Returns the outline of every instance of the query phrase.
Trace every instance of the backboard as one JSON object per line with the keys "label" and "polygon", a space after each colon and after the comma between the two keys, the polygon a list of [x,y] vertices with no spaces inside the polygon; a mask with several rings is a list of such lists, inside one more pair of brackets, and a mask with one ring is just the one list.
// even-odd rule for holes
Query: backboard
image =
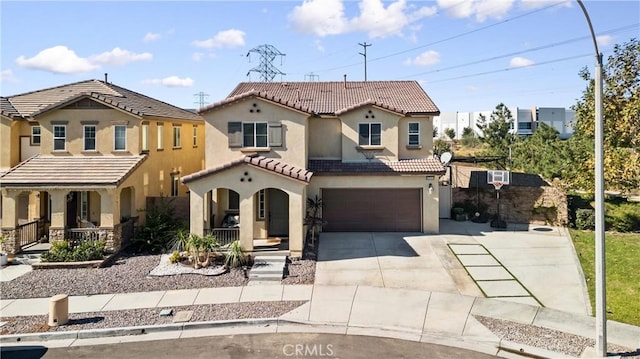
{"label": "backboard", "polygon": [[487,173],[487,183],[492,185],[497,182],[501,183],[501,185],[506,185],[510,184],[510,180],[509,171],[501,170],[488,170]]}

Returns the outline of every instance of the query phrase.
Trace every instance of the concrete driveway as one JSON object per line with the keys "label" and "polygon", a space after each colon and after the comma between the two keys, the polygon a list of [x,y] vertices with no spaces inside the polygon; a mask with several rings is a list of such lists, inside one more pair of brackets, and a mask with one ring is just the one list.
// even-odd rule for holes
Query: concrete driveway
{"label": "concrete driveway", "polygon": [[315,284],[328,285],[357,285],[381,287],[415,289],[471,295],[482,295],[448,248],[443,240],[437,236],[429,236],[419,233],[370,233],[321,233],[319,240],[319,248]]}

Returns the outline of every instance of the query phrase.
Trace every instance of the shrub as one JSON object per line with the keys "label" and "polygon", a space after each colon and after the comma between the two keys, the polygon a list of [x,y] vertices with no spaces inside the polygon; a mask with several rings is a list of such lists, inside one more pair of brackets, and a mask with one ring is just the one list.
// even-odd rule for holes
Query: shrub
{"label": "shrub", "polygon": [[248,260],[247,256],[244,252],[244,250],[239,241],[235,241],[230,244],[227,252],[225,254],[225,265],[230,268],[234,268],[238,267],[242,265],[248,264]]}
{"label": "shrub", "polygon": [[170,249],[175,244],[176,236],[179,224],[174,215],[174,210],[171,199],[167,199],[163,197],[158,205],[153,205],[148,207],[145,212],[145,224],[137,228],[136,232],[132,241],[132,246],[134,251],[142,252],[159,253],[165,252]]}
{"label": "shrub", "polygon": [[575,225],[577,229],[584,230],[593,230],[595,227],[595,211],[592,209],[577,209],[576,214]]}
{"label": "shrub", "polygon": [[45,262],[72,262],[98,260],[103,259],[105,243],[104,241],[88,241],[80,242],[77,246],[72,246],[68,241],[55,241],[52,245],[49,251],[42,254],[41,260]]}
{"label": "shrub", "polygon": [[606,216],[605,220],[607,229],[619,232],[632,232],[640,229],[640,205],[629,203],[621,203],[618,205],[606,203]]}

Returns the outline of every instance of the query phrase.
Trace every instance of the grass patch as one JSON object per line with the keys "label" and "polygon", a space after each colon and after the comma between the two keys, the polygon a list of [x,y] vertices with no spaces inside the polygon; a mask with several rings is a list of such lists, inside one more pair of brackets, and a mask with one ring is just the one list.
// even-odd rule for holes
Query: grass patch
{"label": "grass patch", "polygon": [[[626,233],[607,233],[605,237],[606,271],[606,288],[608,319],[640,326],[640,234]],[[571,234],[586,280],[592,308],[595,314],[595,253],[594,232],[575,230],[571,229]]]}

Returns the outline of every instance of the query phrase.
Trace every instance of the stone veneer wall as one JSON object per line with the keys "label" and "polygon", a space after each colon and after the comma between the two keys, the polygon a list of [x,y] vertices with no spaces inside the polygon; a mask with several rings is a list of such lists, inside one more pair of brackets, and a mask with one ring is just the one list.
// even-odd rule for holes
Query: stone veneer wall
{"label": "stone veneer wall", "polygon": [[5,253],[12,254],[16,254],[20,249],[19,238],[17,234],[17,229],[1,229],[0,233],[5,239],[2,245],[2,249]]}
{"label": "stone veneer wall", "polygon": [[[503,220],[513,223],[523,223],[568,225],[568,209],[566,193],[560,188],[553,186],[530,187],[504,186],[500,191],[500,215]],[[464,203],[466,208],[476,208],[476,200],[480,203],[480,212],[488,214],[491,219],[497,212],[497,201],[495,189],[489,188],[453,188],[453,208]],[[467,213],[470,219],[473,213]]]}

